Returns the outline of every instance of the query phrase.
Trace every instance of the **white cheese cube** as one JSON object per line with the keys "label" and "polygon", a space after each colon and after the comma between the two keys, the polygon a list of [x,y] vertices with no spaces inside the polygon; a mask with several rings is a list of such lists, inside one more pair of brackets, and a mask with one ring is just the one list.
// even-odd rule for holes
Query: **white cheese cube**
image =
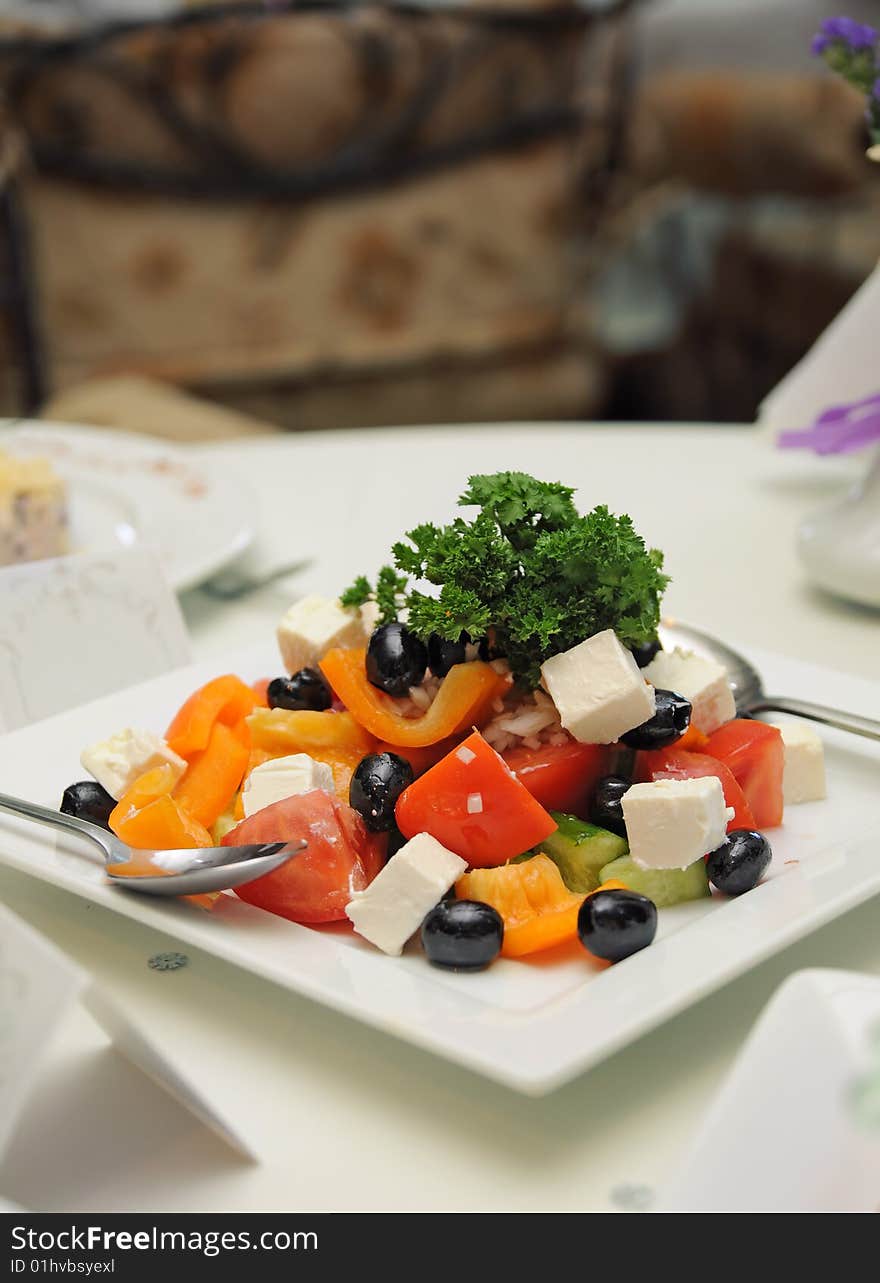
{"label": "white cheese cube", "polygon": [[642,671],[645,678],[657,688],[673,691],[689,701],[693,709],[691,723],[704,734],[710,734],[722,725],[736,717],[736,708],[733,694],[725,669],[718,663],[682,649],[676,649],[670,652],[660,651]]}
{"label": "white cheese cube", "polygon": [[631,653],[620,642],[612,630],[604,630],[565,652],[551,657],[542,666],[542,680],[560,715],[562,726],[581,742],[603,744],[611,743],[651,718],[655,711],[654,691],[646,682]]}
{"label": "white cheese cube", "polygon": [[245,816],[248,817],[274,803],[295,795],[321,789],[331,793],[335,791],[332,769],[326,764],[318,762],[307,754],[301,753],[269,760],[255,767],[246,780],[242,793],[242,800]]}
{"label": "white cheese cube", "polygon": [[172,751],[163,739],[150,732],[128,728],[83,750],[80,759],[82,766],[118,801],[140,775],[162,764],[172,765],[178,778],[186,770],[187,762]]}
{"label": "white cheese cube", "polygon": [[660,780],[632,785],[622,797],[622,806],[630,852],[635,863],[641,868],[685,868],[715,849],[724,841],[729,820],[733,818],[734,811],[726,807],[721,783],[715,776],[677,780]]}
{"label": "white cheese cube", "polygon": [[824,752],[821,738],[812,726],[802,721],[779,721],[778,726],[784,743],[784,768],[783,783],[784,805],[788,805],[824,799],[826,795]]}
{"label": "white cheese cube", "polygon": [[368,633],[362,614],[357,610],[343,607],[340,603],[317,595],[310,595],[299,600],[288,609],[277,628],[277,637],[283,663],[289,673],[293,674],[305,667],[314,667],[329,650],[337,647],[350,648],[367,645]]}
{"label": "white cheese cube", "polygon": [[356,894],[346,907],[346,913],[357,932],[387,954],[400,955],[408,939],[417,931],[425,917],[466,870],[466,862],[448,850],[430,835],[422,833],[410,840],[393,856],[366,890]]}

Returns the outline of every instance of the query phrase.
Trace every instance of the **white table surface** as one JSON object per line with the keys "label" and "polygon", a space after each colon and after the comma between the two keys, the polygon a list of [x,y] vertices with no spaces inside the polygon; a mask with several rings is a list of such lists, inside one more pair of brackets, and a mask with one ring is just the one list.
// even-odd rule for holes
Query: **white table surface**
{"label": "white table surface", "polygon": [[[7,870],[0,870],[0,897],[86,967],[100,973],[153,1034],[185,1048],[219,1102],[241,1105],[240,1123],[260,1156],[258,1164],[243,1162],[115,1054],[86,1015],[73,1011],[54,1043],[0,1172],[0,1195],[33,1209],[107,1210],[598,1209],[644,1206],[676,1162],[760,1009],[783,978],[808,965],[880,971],[875,902],[866,904],[779,955],[546,1099],[519,1096],[191,950],[190,967],[172,974],[149,971],[147,956],[172,944],[155,933]],[[863,462],[776,454],[766,436],[752,427],[537,425],[325,434],[201,448],[216,465],[232,469],[259,499],[262,534],[251,560],[266,566],[307,554],[315,559],[307,574],[234,605],[219,605],[196,591],[183,601],[198,657],[219,656],[270,631],[284,607],[303,589],[336,591],[360,571],[372,572],[404,529],[423,519],[446,519],[468,473],[510,466],[579,485],[582,505],[603,502],[630,513],[646,538],[665,549],[672,581],[666,609],[707,629],[864,676],[874,676],[880,644],[880,615],[830,599],[806,585],[792,552],[799,518],[837,493]]]}

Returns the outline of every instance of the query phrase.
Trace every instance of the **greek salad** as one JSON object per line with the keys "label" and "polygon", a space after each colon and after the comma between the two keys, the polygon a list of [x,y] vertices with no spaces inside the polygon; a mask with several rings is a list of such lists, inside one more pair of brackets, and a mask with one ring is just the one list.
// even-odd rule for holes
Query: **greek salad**
{"label": "greek salad", "polygon": [[65,790],[61,810],[106,826],[132,848],[161,850],[306,839],[307,848],[277,871],[237,888],[236,896],[299,924],[347,923],[375,948],[396,956],[416,937],[430,965],[462,971],[483,969],[499,956],[526,961],[548,950],[579,950],[596,964],[613,964],[652,944],[662,908],[712,894],[740,895],[759,884],[772,858],[766,832],[782,822],[784,805],[823,797],[825,788],[821,740],[807,727],[739,719],[724,669],[697,654],[662,649],[657,636],[666,577],[661,553],[647,546],[629,519],[601,506],[582,516],[570,488],[513,472],[473,476],[459,501],[464,513],[444,527],[425,523],[408,532],[373,578],[359,577],[335,599],[310,595],[294,603],[277,626],[282,675],[255,681],[225,673],[192,693],[161,734],[129,727],[84,750],[80,761],[90,776]]}

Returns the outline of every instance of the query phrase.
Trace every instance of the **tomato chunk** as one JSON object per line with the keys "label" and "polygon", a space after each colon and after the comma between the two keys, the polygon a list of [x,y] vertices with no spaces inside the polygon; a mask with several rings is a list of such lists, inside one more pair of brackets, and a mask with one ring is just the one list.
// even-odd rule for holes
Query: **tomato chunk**
{"label": "tomato chunk", "polygon": [[742,789],[732,773],[725,764],[705,753],[688,752],[675,746],[668,749],[638,753],[636,778],[640,780],[673,779],[683,779],[714,776],[721,781],[726,806],[734,809],[734,816],[728,825],[728,830],[757,827],[755,818]]}
{"label": "tomato chunk", "polygon": [[761,829],[775,827],[783,822],[783,790],[784,746],[779,728],[756,720],[736,719],[721,727],[710,736],[706,751],[727,766],[741,787],[754,816],[755,826]]}
{"label": "tomato chunk", "polygon": [[533,847],[557,828],[555,822],[478,732],[474,732],[440,762],[430,769],[403,792],[397,802],[396,817],[401,832],[409,839],[420,832],[427,832],[474,867],[486,867],[499,865]]}
{"label": "tomato chunk", "polygon": [[609,752],[607,746],[584,744],[572,740],[560,746],[546,745],[534,750],[523,746],[512,748],[502,755],[504,760],[517,778],[547,811],[556,810],[586,818],[589,802],[599,779],[608,772]]}
{"label": "tomato chunk", "polygon": [[309,846],[277,870],[236,889],[236,894],[247,902],[298,923],[317,924],[345,919],[345,906],[356,892],[366,888],[382,867],[386,845],[385,835],[369,835],[358,814],[321,789],[275,802],[239,824],[223,838],[222,845],[233,845],[305,839]]}

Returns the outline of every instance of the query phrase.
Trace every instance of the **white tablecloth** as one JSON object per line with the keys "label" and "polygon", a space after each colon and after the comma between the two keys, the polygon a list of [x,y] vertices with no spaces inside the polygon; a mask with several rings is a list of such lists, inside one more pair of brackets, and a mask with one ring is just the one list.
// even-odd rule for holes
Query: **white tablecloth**
{"label": "white tablecloth", "polygon": [[[116,1055],[86,1016],[72,1012],[45,1065],[0,1174],[0,1195],[35,1209],[600,1209],[645,1206],[682,1151],[759,1010],[782,979],[800,967],[820,965],[875,971],[880,967],[875,905],[865,905],[783,953],[549,1097],[529,1100],[199,954],[174,974],[149,971],[145,960],[165,943],[155,933],[1,869],[0,897],[83,964],[110,979],[115,993],[156,1035],[186,1047],[209,1089],[240,1105],[241,1122],[262,1160],[245,1164]],[[195,591],[184,602],[197,653],[218,658],[268,632],[297,590],[339,590],[356,572],[374,570],[402,530],[422,519],[446,519],[468,473],[516,467],[579,484],[582,505],[600,502],[631,513],[644,536],[667,551],[670,612],[719,633],[868,677],[876,673],[880,617],[822,596],[807,585],[793,555],[793,536],[799,517],[838,492],[860,461],[778,455],[756,428],[572,426],[325,434],[205,448],[202,453],[241,478],[243,494],[259,495],[262,535],[253,557],[266,566],[307,554],[316,560],[307,575],[233,606],[221,606]]]}

